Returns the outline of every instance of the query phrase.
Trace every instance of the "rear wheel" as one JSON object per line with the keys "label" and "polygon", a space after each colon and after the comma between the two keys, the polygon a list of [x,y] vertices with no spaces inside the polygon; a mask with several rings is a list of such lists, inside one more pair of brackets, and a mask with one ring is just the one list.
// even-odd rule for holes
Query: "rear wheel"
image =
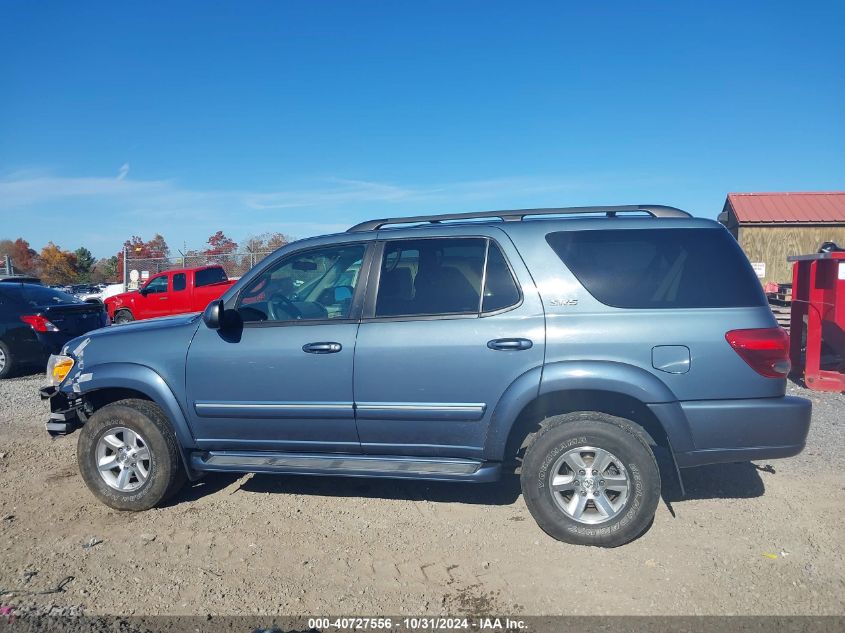
{"label": "rear wheel", "polygon": [[178,443],[166,417],[157,405],[146,400],[128,399],[110,404],[94,412],[85,424],[79,436],[77,455],[80,471],[87,486],[100,501],[116,509],[137,511],[149,509],[165,501],[182,487],[186,478],[179,453]]}
{"label": "rear wheel", "polygon": [[529,510],[541,528],[556,539],[575,544],[614,547],[634,540],[648,528],[654,516],[660,496],[661,484],[656,460],[641,431],[631,421],[597,412],[577,412],[547,419],[526,451],[521,474],[522,491]]}
{"label": "rear wheel", "polygon": [[9,346],[0,340],[0,379],[4,379],[13,375],[15,368],[15,361]]}
{"label": "rear wheel", "polygon": [[123,309],[117,311],[114,316],[113,323],[117,324],[121,324],[131,322],[135,320],[133,314],[129,310]]}

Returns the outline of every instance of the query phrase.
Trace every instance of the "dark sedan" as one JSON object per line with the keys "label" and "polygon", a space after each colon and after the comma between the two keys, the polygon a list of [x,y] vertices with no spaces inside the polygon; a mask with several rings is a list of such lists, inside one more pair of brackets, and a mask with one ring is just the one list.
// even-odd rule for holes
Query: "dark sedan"
{"label": "dark sedan", "polygon": [[44,367],[50,354],[58,354],[65,343],[71,339],[108,324],[108,319],[103,305],[86,303],[66,293],[40,285],[3,281],[0,285],[0,379],[13,375],[20,368],[37,366]]}

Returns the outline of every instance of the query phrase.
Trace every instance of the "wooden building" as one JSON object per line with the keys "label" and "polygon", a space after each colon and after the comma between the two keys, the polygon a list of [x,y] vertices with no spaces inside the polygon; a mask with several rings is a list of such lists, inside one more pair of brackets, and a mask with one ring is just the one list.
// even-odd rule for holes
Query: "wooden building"
{"label": "wooden building", "polygon": [[792,281],[792,264],[786,261],[788,256],[816,253],[823,242],[834,242],[845,248],[845,191],[835,192],[763,193],[729,193],[718,219],[735,237],[754,267],[762,283],[771,282],[784,283]]}

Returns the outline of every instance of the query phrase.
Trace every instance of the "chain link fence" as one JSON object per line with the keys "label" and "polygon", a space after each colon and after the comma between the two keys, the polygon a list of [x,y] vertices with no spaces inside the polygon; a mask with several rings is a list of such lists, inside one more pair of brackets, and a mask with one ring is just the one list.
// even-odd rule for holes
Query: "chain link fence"
{"label": "chain link fence", "polygon": [[[153,275],[167,270],[183,268],[192,268],[210,265],[221,265],[229,278],[237,278],[242,276],[249,270],[274,251],[273,250],[255,252],[241,251],[223,254],[210,255],[206,254],[191,254],[184,256],[160,258],[127,258],[126,273],[130,289],[134,289],[143,284]],[[132,271],[138,271],[137,282],[132,282]]]}

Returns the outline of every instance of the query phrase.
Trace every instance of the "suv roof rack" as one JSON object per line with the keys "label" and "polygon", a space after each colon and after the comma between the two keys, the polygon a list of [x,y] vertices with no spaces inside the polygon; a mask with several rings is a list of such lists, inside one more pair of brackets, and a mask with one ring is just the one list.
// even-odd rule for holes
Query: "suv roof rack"
{"label": "suv roof rack", "polygon": [[600,213],[613,218],[619,213],[645,212],[655,218],[663,218],[668,217],[685,218],[692,217],[689,213],[674,207],[659,205],[623,205],[621,206],[594,206],[559,208],[547,208],[491,211],[398,217],[368,220],[352,226],[347,232],[359,232],[375,230],[391,224],[438,223],[446,221],[485,218],[498,218],[505,222],[522,220],[527,216],[559,215]]}

